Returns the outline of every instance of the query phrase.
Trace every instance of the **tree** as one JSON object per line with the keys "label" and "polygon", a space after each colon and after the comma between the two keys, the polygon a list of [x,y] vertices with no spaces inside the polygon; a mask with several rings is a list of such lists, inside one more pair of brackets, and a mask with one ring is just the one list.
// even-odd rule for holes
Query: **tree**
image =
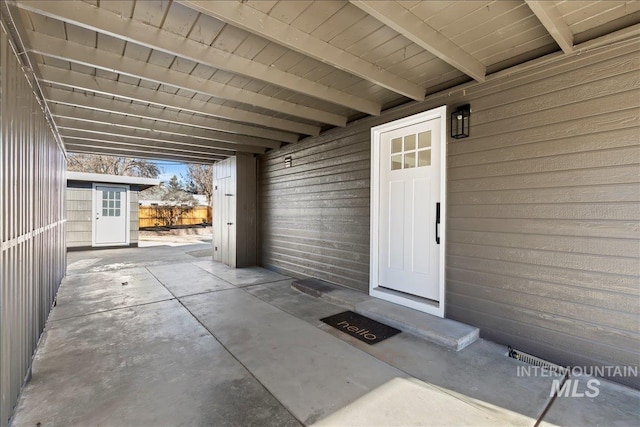
{"label": "tree", "polygon": [[175,174],[168,182],[161,187],[160,191],[161,195],[161,199],[164,203],[156,208],[156,213],[160,219],[162,219],[164,224],[172,225],[176,225],[182,216],[186,213],[192,210],[196,202],[193,196],[185,191],[183,186]]}
{"label": "tree", "polygon": [[69,154],[67,161],[67,170],[74,171],[105,174],[124,176],[131,176],[153,178],[157,178],[161,171],[157,165],[147,160],[143,159],[99,155],[83,154]]}
{"label": "tree", "polygon": [[187,196],[193,199],[193,197],[184,191],[184,188],[182,184],[178,179],[176,175],[173,175],[171,179],[168,181],[164,187],[164,193],[162,197],[163,200],[178,201],[186,198]]}
{"label": "tree", "polygon": [[195,192],[198,194],[206,194],[208,206],[212,206],[213,186],[213,165],[187,164],[187,174],[184,178],[188,184],[187,189]]}

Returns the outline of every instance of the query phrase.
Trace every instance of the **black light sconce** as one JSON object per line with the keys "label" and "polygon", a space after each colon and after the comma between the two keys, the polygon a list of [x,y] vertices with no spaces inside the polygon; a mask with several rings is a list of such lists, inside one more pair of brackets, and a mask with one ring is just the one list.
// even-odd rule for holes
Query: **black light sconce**
{"label": "black light sconce", "polygon": [[451,138],[458,139],[465,138],[469,136],[470,108],[470,104],[466,104],[459,107],[451,113]]}
{"label": "black light sconce", "polygon": [[285,156],[284,161],[284,167],[287,168],[291,167],[292,165],[292,157],[290,156]]}

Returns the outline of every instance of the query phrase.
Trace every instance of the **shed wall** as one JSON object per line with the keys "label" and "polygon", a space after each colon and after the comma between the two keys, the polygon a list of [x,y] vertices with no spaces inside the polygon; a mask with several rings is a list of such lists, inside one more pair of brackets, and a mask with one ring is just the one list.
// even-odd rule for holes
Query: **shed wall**
{"label": "shed wall", "polygon": [[[66,236],[67,248],[88,248],[92,247],[92,202],[93,190],[90,182],[85,185],[78,185],[75,183],[68,186],[66,190],[66,199],[67,203],[66,212],[67,217],[66,230]],[[130,246],[137,246],[139,237],[139,192],[135,189],[138,187],[132,185],[129,194],[130,202],[129,211],[130,233]]]}
{"label": "shed wall", "polygon": [[92,243],[92,192],[91,188],[66,188],[66,199],[67,203],[66,212],[67,217],[66,232],[66,243],[68,248],[81,247],[90,247]]}
{"label": "shed wall", "polygon": [[64,154],[58,145],[32,90],[10,46],[4,29],[0,29],[0,241],[2,245],[0,261],[0,425],[6,425],[16,403],[19,392],[30,372],[32,358],[66,268],[64,207],[65,165]]}
{"label": "shed wall", "polygon": [[[640,58],[637,41],[547,62],[542,66],[430,96],[425,102],[405,105],[375,118],[369,118],[259,157],[260,264],[297,277],[311,276],[367,292],[369,263],[370,127],[446,104],[451,109],[469,102],[472,107],[470,138],[448,141],[448,202],[446,278],[447,297],[446,316],[480,327],[483,336],[565,365],[639,365],[640,359],[639,218]],[[639,387],[638,378],[617,378],[621,381]],[[284,168],[284,156],[292,155],[292,168]]]}

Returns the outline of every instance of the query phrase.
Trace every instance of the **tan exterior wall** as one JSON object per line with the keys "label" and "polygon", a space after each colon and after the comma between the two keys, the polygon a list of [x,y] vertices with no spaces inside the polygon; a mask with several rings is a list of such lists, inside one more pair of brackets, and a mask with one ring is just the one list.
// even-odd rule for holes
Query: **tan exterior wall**
{"label": "tan exterior wall", "polygon": [[130,245],[137,245],[139,238],[139,192],[132,190],[129,192],[130,202],[130,221]]}
{"label": "tan exterior wall", "polygon": [[89,188],[67,188],[66,193],[67,205],[66,203],[67,217],[66,240],[68,248],[92,246],[92,190]]}
{"label": "tan exterior wall", "polygon": [[[446,104],[451,109],[468,102],[472,106],[470,138],[448,141],[446,316],[481,327],[482,336],[563,364],[590,365],[638,365],[640,361],[639,219],[640,59],[638,43],[610,47],[556,61],[512,75],[434,95],[426,101],[399,107],[376,118],[368,118],[263,156],[259,161],[260,253],[262,265],[296,276],[312,276],[364,291],[368,289],[369,249],[370,127]],[[292,155],[292,168],[284,169],[284,156]],[[639,387],[638,378],[618,380]]]}

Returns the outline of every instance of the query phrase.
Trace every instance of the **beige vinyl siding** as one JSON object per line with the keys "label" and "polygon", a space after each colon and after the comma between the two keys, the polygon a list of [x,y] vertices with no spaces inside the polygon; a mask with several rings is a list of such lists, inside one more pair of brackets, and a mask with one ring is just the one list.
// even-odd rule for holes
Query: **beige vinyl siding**
{"label": "beige vinyl siding", "polygon": [[[277,154],[262,156],[259,168],[259,198],[261,217],[261,247],[262,263],[288,274],[299,276],[311,276],[346,285],[363,291],[368,289],[369,245],[369,229],[370,145],[368,131],[362,131],[345,138],[319,137],[281,151]],[[292,155],[292,168],[284,168],[284,155]]]}
{"label": "beige vinyl siding", "polygon": [[87,247],[92,245],[92,190],[89,188],[67,188],[66,193],[66,197],[67,203],[66,207],[67,213],[67,220],[66,235],[67,247]]}
{"label": "beige vinyl siding", "polygon": [[132,189],[128,192],[130,199],[129,201],[130,205],[129,215],[130,229],[130,245],[137,245],[139,238],[139,192]]}
{"label": "beige vinyl siding", "polygon": [[[92,230],[92,199],[94,191],[91,187],[91,183],[83,183],[80,188],[74,187],[67,187],[66,192],[66,214],[67,220],[66,225],[66,244],[67,248],[88,248],[92,246],[93,231]],[[129,219],[130,227],[130,245],[137,245],[139,238],[139,191],[132,190],[128,192],[130,199]]]}
{"label": "beige vinyl siding", "polygon": [[[471,103],[471,137],[448,141],[447,190],[448,198],[446,280],[446,316],[481,327],[482,336],[562,364],[589,365],[638,365],[640,361],[640,125],[640,59],[638,43],[625,43],[560,60],[547,60],[544,66],[436,95],[424,102],[399,107],[376,118],[365,119],[260,157],[261,264],[297,276],[312,276],[364,291],[368,289],[369,247],[369,197],[370,127],[446,104],[451,109],[463,103]],[[622,382],[639,387],[638,378],[617,378]],[[284,155],[292,155],[293,167],[284,170]]]}

